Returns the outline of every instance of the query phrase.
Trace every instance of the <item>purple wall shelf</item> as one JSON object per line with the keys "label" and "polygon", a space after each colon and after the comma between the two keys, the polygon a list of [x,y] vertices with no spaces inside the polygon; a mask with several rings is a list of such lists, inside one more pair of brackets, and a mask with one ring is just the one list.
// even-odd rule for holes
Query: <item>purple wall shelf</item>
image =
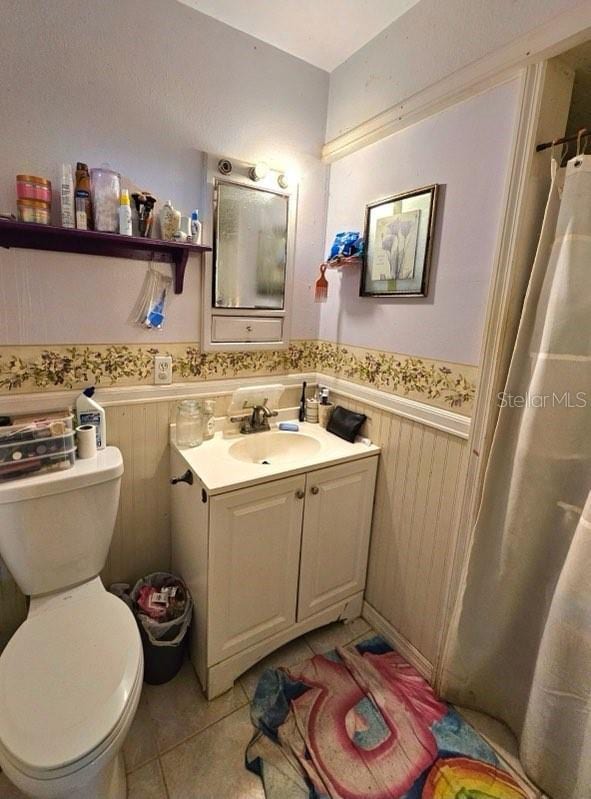
{"label": "purple wall shelf", "polygon": [[174,291],[178,294],[182,293],[185,271],[189,255],[211,251],[210,247],[179,242],[127,236],[116,234],[65,228],[53,226],[0,219],[0,246],[6,248],[15,247],[39,250],[85,254],[149,261],[171,263],[174,274]]}

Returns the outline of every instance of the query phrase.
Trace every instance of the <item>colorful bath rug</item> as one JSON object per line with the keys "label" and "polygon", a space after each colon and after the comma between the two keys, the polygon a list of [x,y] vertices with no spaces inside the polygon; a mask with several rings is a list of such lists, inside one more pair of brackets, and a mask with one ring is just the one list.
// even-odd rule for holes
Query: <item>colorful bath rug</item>
{"label": "colorful bath rug", "polygon": [[294,668],[266,670],[260,679],[251,706],[251,718],[256,730],[246,752],[246,767],[261,777],[267,799],[528,799],[528,795],[503,768],[494,751],[454,709],[437,699],[428,682],[379,636],[355,646],[316,656]]}

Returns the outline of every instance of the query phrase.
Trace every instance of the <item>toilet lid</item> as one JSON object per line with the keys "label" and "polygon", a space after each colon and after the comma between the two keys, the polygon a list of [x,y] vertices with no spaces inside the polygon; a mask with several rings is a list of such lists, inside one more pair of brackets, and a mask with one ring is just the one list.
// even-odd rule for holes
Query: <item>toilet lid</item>
{"label": "toilet lid", "polygon": [[81,598],[66,592],[58,606],[27,619],[10,640],[0,659],[0,743],[5,751],[28,771],[50,771],[75,763],[97,748],[116,726],[124,713],[142,662],[140,638],[136,623],[129,609],[121,600],[105,591]]}

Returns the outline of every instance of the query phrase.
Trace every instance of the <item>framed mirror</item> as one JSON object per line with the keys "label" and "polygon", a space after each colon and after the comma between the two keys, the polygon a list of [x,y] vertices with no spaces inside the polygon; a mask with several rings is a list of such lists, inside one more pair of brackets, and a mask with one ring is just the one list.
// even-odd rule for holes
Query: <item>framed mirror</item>
{"label": "framed mirror", "polygon": [[203,153],[204,190],[203,195],[204,218],[203,225],[204,241],[212,241],[212,252],[205,255],[202,288],[202,320],[201,347],[204,352],[285,349],[290,341],[291,301],[298,188],[296,179],[279,170],[226,157]]}
{"label": "framed mirror", "polygon": [[285,306],[289,207],[289,197],[284,194],[223,179],[216,179],[214,210],[213,307],[218,308],[283,310]]}

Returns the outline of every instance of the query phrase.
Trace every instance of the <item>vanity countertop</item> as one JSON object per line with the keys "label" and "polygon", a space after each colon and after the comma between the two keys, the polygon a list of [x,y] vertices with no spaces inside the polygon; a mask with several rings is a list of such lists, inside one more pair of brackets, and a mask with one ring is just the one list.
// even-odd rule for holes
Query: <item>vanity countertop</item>
{"label": "vanity countertop", "polygon": [[210,495],[214,495],[246,487],[274,479],[291,476],[321,468],[379,454],[379,446],[360,442],[350,443],[328,432],[321,425],[299,422],[299,432],[280,431],[274,424],[269,432],[263,432],[246,435],[229,435],[218,431],[213,438],[196,447],[179,447],[174,441],[174,426],[171,426],[171,446],[177,450],[195,475],[199,478]]}

